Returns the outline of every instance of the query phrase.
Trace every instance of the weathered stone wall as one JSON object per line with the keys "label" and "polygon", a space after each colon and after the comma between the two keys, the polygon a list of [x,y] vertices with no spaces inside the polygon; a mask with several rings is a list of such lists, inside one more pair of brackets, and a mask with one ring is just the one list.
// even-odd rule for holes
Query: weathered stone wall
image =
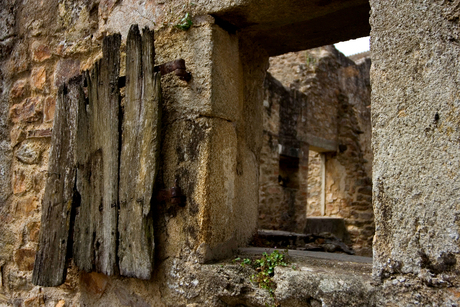
{"label": "weathered stone wall", "polygon": [[306,220],[306,183],[308,156],[308,144],[297,139],[299,127],[306,125],[302,120],[306,104],[306,97],[299,92],[287,90],[275,79],[268,73],[264,85],[265,90],[264,105],[264,141],[261,153],[259,188],[259,228],[303,232]]}
{"label": "weathered stone wall", "polygon": [[459,291],[458,274],[460,256],[459,189],[460,148],[458,144],[459,136],[459,60],[460,48],[459,17],[459,1],[391,1],[371,1],[371,47],[373,64],[371,78],[373,86],[372,103],[373,145],[375,158],[373,168],[373,192],[376,221],[376,232],[374,244],[374,275],[387,289],[382,294],[382,305],[405,301],[406,305],[423,304],[445,306],[458,304]]}
{"label": "weathered stone wall", "polygon": [[[255,45],[240,46],[239,38],[215,25],[213,16],[198,13],[208,8],[191,6],[180,1],[157,3],[153,1],[142,7],[132,2],[53,1],[45,3],[13,3],[0,9],[8,22],[1,36],[2,107],[1,112],[1,153],[0,234],[0,305],[29,306],[40,304],[66,306],[120,306],[128,304],[159,306],[177,306],[188,300],[189,283],[179,284],[178,280],[189,275],[190,264],[229,256],[237,246],[246,244],[256,229],[258,165],[262,131],[261,121],[251,121],[261,116],[260,95],[254,88],[261,88],[269,58],[252,49]],[[80,272],[71,264],[65,285],[55,288],[43,288],[32,285],[31,277],[40,226],[41,204],[45,183],[56,93],[60,83],[88,68],[101,56],[101,45],[104,35],[119,32],[126,38],[129,27],[134,23],[156,29],[156,65],[182,57],[192,73],[192,79],[188,84],[171,74],[162,78],[163,93],[162,164],[156,185],[157,189],[172,187],[177,178],[188,201],[184,209],[164,203],[154,203],[156,252],[154,277],[148,281],[105,276],[101,274]],[[182,31],[173,27],[184,15],[186,10],[194,16],[191,30]],[[122,55],[125,47],[122,42]]]}
{"label": "weathered stone wall", "polygon": [[[195,1],[196,6],[182,0],[112,1],[69,0],[31,1],[2,0],[0,8],[0,306],[188,306],[265,305],[260,293],[220,267],[210,270],[196,262],[228,254],[232,247],[244,243],[256,228],[258,164],[262,145],[263,85],[268,56],[315,47],[368,34],[369,1],[268,0],[263,2],[249,0]],[[37,242],[54,102],[58,85],[69,77],[91,67],[101,52],[103,35],[120,32],[125,38],[131,23],[156,29],[158,63],[183,57],[193,75],[193,81],[186,85],[172,76],[163,77],[165,126],[162,157],[165,161],[157,183],[160,188],[171,186],[178,176],[189,203],[183,210],[163,203],[155,207],[157,252],[154,277],[147,281],[80,272],[71,264],[66,284],[56,288],[42,288],[31,284],[31,274]],[[458,1],[372,1],[373,97],[373,144],[375,151],[374,192],[377,227],[374,274],[382,284],[377,293],[381,305],[455,305],[458,300],[458,234],[457,207],[458,133],[457,129],[458,19]],[[336,280],[325,283],[317,277],[308,293],[317,294],[316,287],[322,285],[331,302],[341,302],[338,292],[344,286],[329,288]],[[193,17],[194,26],[186,33],[173,28],[187,10]],[[349,95],[342,106],[354,105],[355,119],[348,118],[353,126],[360,121],[360,112]],[[348,136],[346,155],[364,134]],[[285,296],[286,306],[307,300],[300,295],[296,302]],[[307,268],[296,272],[287,280],[294,282]],[[303,290],[287,283],[287,289]],[[320,297],[308,301],[320,304]],[[352,290],[347,297],[357,297]]]}
{"label": "weathered stone wall", "polygon": [[[307,150],[300,150],[298,155],[303,154],[304,163],[299,163],[298,178],[302,188],[297,184],[296,191],[300,204],[307,207],[306,216],[321,216],[321,159],[318,151],[326,157],[326,201],[325,216],[344,217],[354,248],[360,253],[370,255],[373,235],[373,218],[371,192],[372,151],[370,147],[370,83],[369,78],[370,62],[369,58],[360,59],[357,64],[345,57],[331,46],[329,46],[271,58],[269,71],[292,90],[287,91],[269,77],[266,82],[265,113],[265,145],[262,152],[260,190],[259,227],[273,229],[288,229],[278,222],[288,211],[285,205],[284,195],[289,187],[284,187],[278,183],[280,151],[277,145],[285,144],[287,138],[294,138],[296,142],[290,141],[289,148],[310,147],[310,153],[306,154]],[[287,136],[282,126],[287,126],[296,131]],[[289,109],[290,118],[281,118],[282,110]],[[298,104],[292,102],[299,97],[304,97]],[[292,225],[291,229],[301,228]],[[296,210],[299,214],[304,211]]]}

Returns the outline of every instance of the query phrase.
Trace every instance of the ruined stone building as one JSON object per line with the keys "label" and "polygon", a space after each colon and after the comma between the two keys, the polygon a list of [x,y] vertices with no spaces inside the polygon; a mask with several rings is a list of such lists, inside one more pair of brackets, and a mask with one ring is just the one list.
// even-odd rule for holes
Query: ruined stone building
{"label": "ruined stone building", "polygon": [[[0,306],[249,306],[459,306],[460,216],[460,167],[459,28],[460,2],[456,0],[369,0],[265,0],[169,0],[66,0],[34,1],[0,0]],[[252,280],[253,268],[228,261],[238,255],[245,258],[252,249],[245,249],[260,225],[299,231],[306,222],[301,212],[343,218],[355,249],[368,255],[373,232],[372,257],[292,251],[290,265],[273,269],[271,293]],[[270,166],[279,170],[274,187],[283,187],[288,206],[279,220],[270,216],[275,209],[260,212],[259,201],[269,203],[269,197],[258,189],[265,174],[260,165],[279,154]],[[302,51],[371,34],[371,62],[354,63],[329,48],[316,49],[315,58]],[[323,159],[326,171],[336,172],[341,181],[324,181],[324,201],[313,196],[319,183],[298,180],[309,176],[302,167],[310,160],[310,170],[317,169]],[[306,182],[310,185],[310,197],[295,190]],[[264,126],[264,117],[274,119],[280,126]],[[370,64],[370,87],[364,74]],[[307,206],[296,206],[296,201],[306,198]],[[371,91],[371,109],[364,98]],[[372,129],[364,129],[370,115]],[[300,78],[305,72],[315,72],[308,78]]]}
{"label": "ruined stone building", "polygon": [[[310,50],[287,54],[271,58],[269,72],[264,83],[265,92],[264,103],[264,142],[262,146],[259,183],[259,228],[282,230],[306,233],[307,218],[324,216],[345,219],[346,227],[344,237],[361,253],[371,255],[372,240],[374,232],[371,194],[372,158],[371,144],[369,58],[364,56],[355,63],[341,54],[332,45]],[[310,224],[324,223],[324,218],[318,219],[313,218],[308,220]]]}

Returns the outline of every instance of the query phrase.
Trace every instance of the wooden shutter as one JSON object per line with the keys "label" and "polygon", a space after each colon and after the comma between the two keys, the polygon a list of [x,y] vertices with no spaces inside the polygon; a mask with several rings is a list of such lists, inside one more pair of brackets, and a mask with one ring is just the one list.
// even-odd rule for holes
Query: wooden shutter
{"label": "wooden shutter", "polygon": [[[153,270],[154,242],[153,220],[151,209],[153,190],[159,164],[161,113],[161,99],[160,72],[154,73],[154,32],[144,28],[142,36],[136,24],[131,27],[127,40],[126,83],[124,109],[122,114],[119,84],[121,35],[117,34],[105,37],[103,41],[103,58],[98,61],[93,69],[63,85],[59,90],[53,132],[48,177],[45,189],[39,245],[33,272],[33,284],[45,286],[58,286],[65,281],[66,263],[72,252],[75,263],[81,270],[102,272],[107,275],[113,275],[119,271],[121,275],[146,279],[150,278]],[[84,89],[86,83],[86,100]]]}

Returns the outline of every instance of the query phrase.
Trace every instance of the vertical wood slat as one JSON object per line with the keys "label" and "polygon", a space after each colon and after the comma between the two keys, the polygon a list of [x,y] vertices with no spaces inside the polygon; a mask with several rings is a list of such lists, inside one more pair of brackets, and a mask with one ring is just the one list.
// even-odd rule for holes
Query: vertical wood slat
{"label": "vertical wood slat", "polygon": [[119,222],[119,245],[118,252],[120,273],[125,276],[148,279],[152,276],[154,248],[152,219],[150,213],[151,199],[159,161],[161,106],[160,73],[154,73],[154,32],[145,28],[141,37],[137,25],[131,27],[127,38],[126,75],[126,94],[122,130],[122,142],[120,162],[120,175],[119,198],[120,203]]}
{"label": "vertical wood slat", "polygon": [[81,196],[81,204],[76,213],[75,228],[74,257],[75,261],[80,268],[88,271],[93,270],[112,276],[117,270],[116,256],[117,244],[118,188],[119,144],[119,127],[120,97],[118,85],[120,66],[120,51],[121,37],[118,33],[104,38],[103,43],[103,58],[96,63],[95,67],[87,76],[89,104],[80,118],[81,122],[78,140],[78,156],[77,189]]}
{"label": "vertical wood slat", "polygon": [[75,149],[77,125],[78,107],[85,98],[81,88],[81,76],[71,80],[68,85],[64,84],[59,88],[52,135],[52,145],[50,149],[50,161],[46,183],[43,201],[39,247],[35,259],[32,281],[35,285],[48,286],[57,286],[63,283],[66,277],[66,265],[71,218],[71,212],[74,205],[75,167]]}

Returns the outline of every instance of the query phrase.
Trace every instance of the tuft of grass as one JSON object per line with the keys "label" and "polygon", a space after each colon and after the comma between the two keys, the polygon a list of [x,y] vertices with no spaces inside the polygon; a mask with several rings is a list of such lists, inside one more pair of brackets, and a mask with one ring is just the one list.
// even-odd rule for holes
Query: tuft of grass
{"label": "tuft of grass", "polygon": [[180,20],[174,27],[181,30],[186,31],[193,25],[193,23],[191,19],[190,14],[187,12],[183,18],[181,19]]}
{"label": "tuft of grass", "polygon": [[[258,272],[251,276],[251,281],[256,282],[260,288],[267,290],[274,302],[274,304],[270,305],[267,302],[267,307],[275,307],[280,306],[275,296],[276,283],[273,281],[274,271],[276,266],[282,266],[286,267],[288,263],[288,254],[287,250],[280,252],[277,249],[270,254],[264,253],[260,259],[252,260],[248,258],[243,259],[241,263],[241,266],[250,265]],[[241,261],[239,257],[233,260],[234,263]]]}

